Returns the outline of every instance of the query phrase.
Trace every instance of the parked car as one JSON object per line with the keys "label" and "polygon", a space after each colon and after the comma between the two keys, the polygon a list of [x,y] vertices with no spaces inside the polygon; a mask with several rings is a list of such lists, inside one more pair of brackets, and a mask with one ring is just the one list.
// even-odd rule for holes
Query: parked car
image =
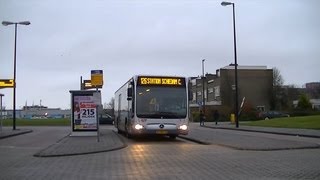
{"label": "parked car", "polygon": [[108,114],[104,114],[100,116],[99,121],[100,124],[113,124],[114,122],[114,117],[112,117],[112,116]]}
{"label": "parked car", "polygon": [[267,111],[259,113],[259,118],[262,119],[269,120],[267,119],[277,118],[286,117],[290,117],[290,115],[282,112],[276,111]]}

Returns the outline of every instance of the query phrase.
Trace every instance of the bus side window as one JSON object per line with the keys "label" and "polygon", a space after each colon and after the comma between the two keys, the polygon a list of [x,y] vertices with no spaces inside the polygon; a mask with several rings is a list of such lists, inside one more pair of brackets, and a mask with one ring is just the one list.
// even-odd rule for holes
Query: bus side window
{"label": "bus side window", "polygon": [[[134,117],[134,112],[135,114],[134,110],[135,106],[134,108],[134,103],[135,101],[133,99],[132,104],[131,108],[132,106],[131,111],[131,117]],[[134,97],[133,96],[133,98],[134,98]]]}
{"label": "bus side window", "polygon": [[132,100],[132,88],[131,87],[127,89],[127,100]]}
{"label": "bus side window", "polygon": [[134,94],[135,90],[134,82],[132,81],[130,82],[131,88],[132,93],[131,91],[131,98],[132,96],[131,101],[132,99],[131,104],[131,108],[130,113],[131,111],[131,116],[133,119],[134,115],[135,111],[134,113],[135,105],[135,92]]}

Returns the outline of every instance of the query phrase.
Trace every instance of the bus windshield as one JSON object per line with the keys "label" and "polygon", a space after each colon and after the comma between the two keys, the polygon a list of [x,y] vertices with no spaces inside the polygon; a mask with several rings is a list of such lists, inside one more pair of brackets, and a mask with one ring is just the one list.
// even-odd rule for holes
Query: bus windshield
{"label": "bus windshield", "polygon": [[152,86],[148,87],[144,86],[137,86],[136,103],[137,111],[137,116],[141,118],[165,118],[169,119],[180,118],[185,118],[187,115],[187,98],[186,89],[183,87],[158,87]]}

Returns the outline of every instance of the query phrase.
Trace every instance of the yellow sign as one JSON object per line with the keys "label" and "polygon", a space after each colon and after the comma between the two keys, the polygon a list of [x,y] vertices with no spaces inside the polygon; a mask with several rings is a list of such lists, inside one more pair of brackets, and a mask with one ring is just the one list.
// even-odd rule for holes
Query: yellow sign
{"label": "yellow sign", "polygon": [[89,89],[98,88],[102,88],[102,85],[92,86],[91,81],[92,80],[84,80],[84,82],[82,84],[82,89]]}
{"label": "yellow sign", "polygon": [[0,79],[0,88],[13,88],[14,86],[14,80],[12,79]]}
{"label": "yellow sign", "polygon": [[143,85],[182,85],[181,78],[159,78],[149,77],[151,78],[147,77],[141,77],[140,80],[140,84]]}
{"label": "yellow sign", "polygon": [[103,84],[103,71],[101,70],[92,70],[91,73],[91,84],[93,87],[102,86]]}

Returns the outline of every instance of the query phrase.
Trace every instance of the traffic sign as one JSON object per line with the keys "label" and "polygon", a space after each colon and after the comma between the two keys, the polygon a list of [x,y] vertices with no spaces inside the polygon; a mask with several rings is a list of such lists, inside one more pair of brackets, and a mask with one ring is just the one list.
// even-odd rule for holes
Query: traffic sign
{"label": "traffic sign", "polygon": [[102,88],[103,82],[103,71],[101,70],[91,70],[91,84],[93,87],[97,87],[97,89],[100,85]]}
{"label": "traffic sign", "polygon": [[84,82],[82,84],[82,89],[86,90],[86,89],[101,88],[102,88],[102,85],[94,86],[92,86],[91,81],[92,80],[84,80]]}
{"label": "traffic sign", "polygon": [[0,88],[13,88],[14,86],[14,80],[12,79],[0,79]]}

